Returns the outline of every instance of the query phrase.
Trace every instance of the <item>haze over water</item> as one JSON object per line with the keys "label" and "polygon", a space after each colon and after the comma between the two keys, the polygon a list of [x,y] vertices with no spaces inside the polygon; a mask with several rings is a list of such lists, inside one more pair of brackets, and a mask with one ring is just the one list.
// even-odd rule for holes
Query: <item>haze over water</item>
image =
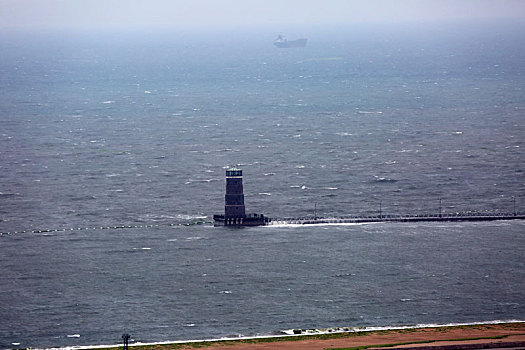
{"label": "haze over water", "polygon": [[[475,21],[419,26],[360,25],[326,28],[301,28],[297,34],[309,37],[305,49],[279,50],[271,44],[277,34],[271,28],[255,31],[182,34],[178,32],[59,33],[51,31],[33,35],[16,31],[1,36],[0,155],[0,271],[0,348],[83,345],[119,342],[121,333],[128,332],[139,342],[273,333],[283,329],[341,326],[384,326],[524,319],[524,222],[385,224],[231,229],[202,226],[169,226],[209,218],[223,209],[225,167],[237,166],[243,169],[247,210],[273,217],[313,215],[314,202],[319,215],[377,215],[380,201],[383,214],[437,214],[441,198],[443,212],[523,210],[524,182],[524,28],[522,22]],[[92,228],[119,225],[157,226],[114,230],[95,229],[37,233],[31,230]]]}

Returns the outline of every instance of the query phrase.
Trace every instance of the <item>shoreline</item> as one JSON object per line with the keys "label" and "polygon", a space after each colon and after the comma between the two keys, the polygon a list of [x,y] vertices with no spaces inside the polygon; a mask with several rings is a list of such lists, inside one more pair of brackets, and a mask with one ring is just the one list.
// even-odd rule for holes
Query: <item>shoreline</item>
{"label": "shoreline", "polygon": [[[422,325],[383,327],[339,327],[311,330],[301,330],[301,333],[244,337],[234,337],[213,339],[168,341],[145,343],[130,343],[129,347],[135,350],[151,350],[194,349],[221,350],[298,349],[342,349],[359,347],[363,349],[378,346],[384,349],[386,344],[403,348],[427,348],[435,346],[449,347],[455,344],[474,344],[497,343],[501,345],[506,342],[524,346],[521,342],[525,343],[525,321],[516,320],[494,321],[472,323],[453,323],[438,325],[426,324]],[[122,347],[122,344],[106,345],[77,346],[45,348],[51,350],[113,349]]]}

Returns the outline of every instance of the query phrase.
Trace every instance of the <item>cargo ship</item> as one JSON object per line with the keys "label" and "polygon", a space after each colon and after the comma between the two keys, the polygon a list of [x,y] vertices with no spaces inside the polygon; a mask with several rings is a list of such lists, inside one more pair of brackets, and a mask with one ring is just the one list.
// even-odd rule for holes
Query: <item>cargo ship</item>
{"label": "cargo ship", "polygon": [[279,48],[296,48],[305,47],[307,42],[307,38],[302,38],[294,40],[288,40],[287,38],[280,34],[274,41],[274,45]]}

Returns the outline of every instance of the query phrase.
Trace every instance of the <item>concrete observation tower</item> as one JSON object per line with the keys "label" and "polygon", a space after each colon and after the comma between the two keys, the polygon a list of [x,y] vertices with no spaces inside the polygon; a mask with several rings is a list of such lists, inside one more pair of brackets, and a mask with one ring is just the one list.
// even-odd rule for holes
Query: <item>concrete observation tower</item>
{"label": "concrete observation tower", "polygon": [[243,188],[242,169],[231,168],[231,169],[226,170],[226,183],[225,206],[224,215],[214,215],[214,226],[256,226],[265,225],[271,220],[262,214],[246,214],[245,210]]}

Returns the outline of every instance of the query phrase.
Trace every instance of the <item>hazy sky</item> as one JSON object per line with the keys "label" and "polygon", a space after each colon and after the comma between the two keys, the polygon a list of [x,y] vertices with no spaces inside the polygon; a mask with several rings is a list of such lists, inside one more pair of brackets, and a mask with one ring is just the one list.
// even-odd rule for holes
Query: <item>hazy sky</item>
{"label": "hazy sky", "polygon": [[525,19],[525,0],[287,0],[102,0],[0,0],[0,27],[17,27],[38,29],[43,27],[90,28],[192,27],[300,24],[328,24],[393,21],[432,20],[467,18],[518,18]]}

